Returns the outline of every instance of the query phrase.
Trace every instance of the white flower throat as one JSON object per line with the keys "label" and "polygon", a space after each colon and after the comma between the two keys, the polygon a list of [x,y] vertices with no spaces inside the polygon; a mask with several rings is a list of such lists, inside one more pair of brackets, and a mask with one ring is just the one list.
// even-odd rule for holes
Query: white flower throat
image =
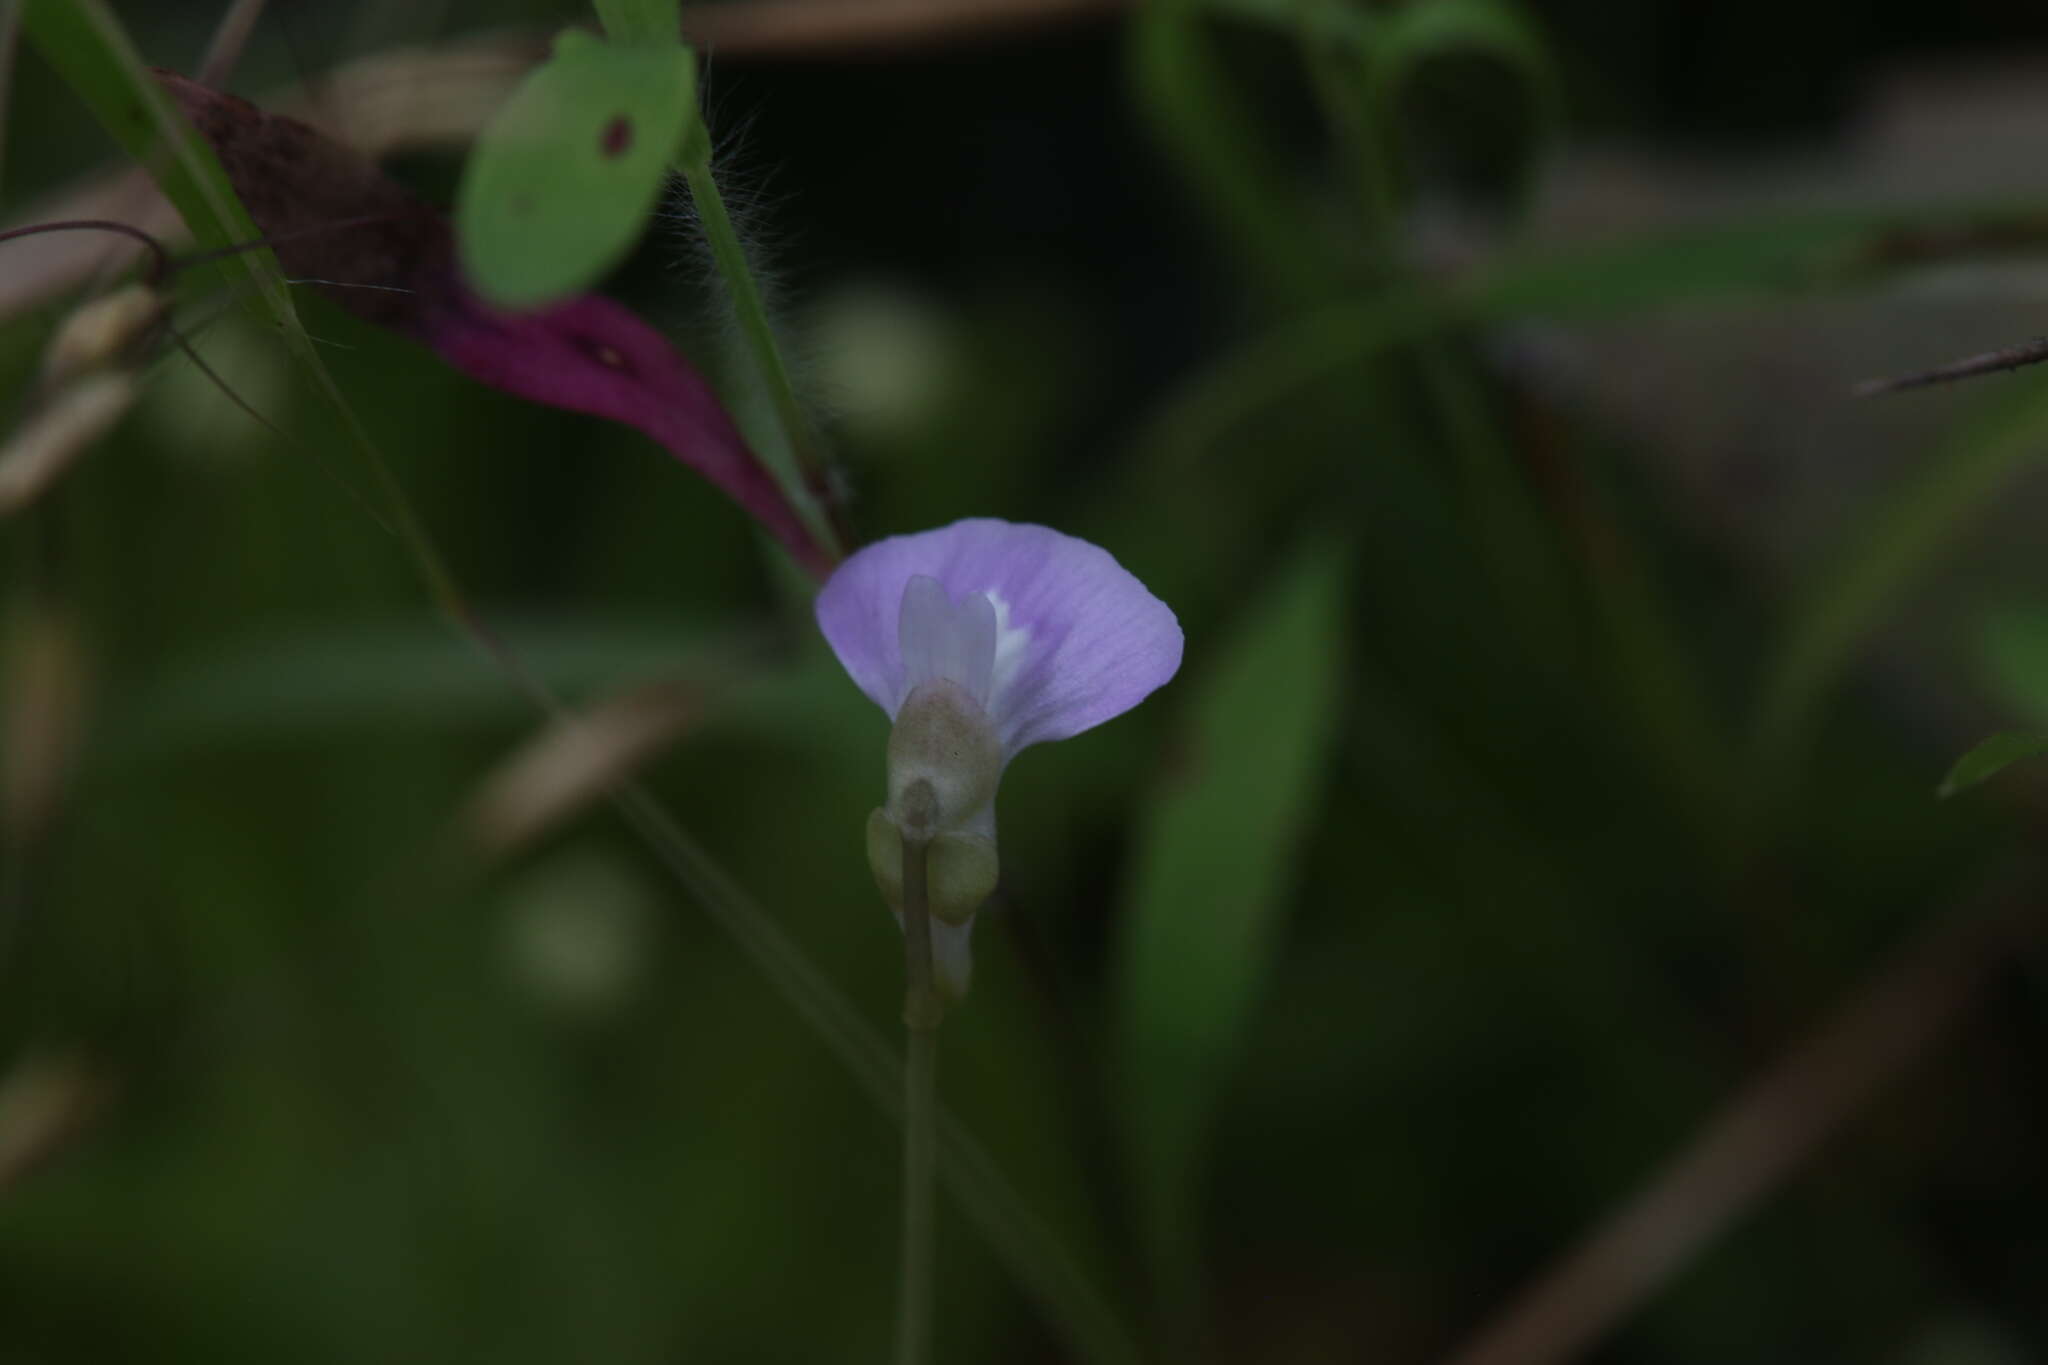
{"label": "white flower throat", "polygon": [[955,602],[935,578],[918,574],[906,583],[899,611],[898,638],[904,673],[898,695],[898,707],[919,685],[942,680],[956,684],[995,718],[1007,699],[1023,663],[1030,636],[1028,631],[1011,623],[1009,603],[995,590],[971,591]]}

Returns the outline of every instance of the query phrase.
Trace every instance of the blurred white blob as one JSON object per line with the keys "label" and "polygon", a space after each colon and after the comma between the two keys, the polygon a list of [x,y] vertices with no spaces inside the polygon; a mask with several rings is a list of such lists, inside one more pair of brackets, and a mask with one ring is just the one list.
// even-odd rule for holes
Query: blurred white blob
{"label": "blurred white blob", "polygon": [[839,285],[820,298],[809,319],[809,347],[826,400],[853,436],[883,440],[902,439],[927,425],[957,379],[955,355],[959,340],[953,319],[930,297],[881,280],[870,279]]}
{"label": "blurred white blob", "polygon": [[[185,355],[173,350],[152,373],[137,409],[138,419],[147,424],[157,443],[174,457],[211,468],[240,464],[278,439],[238,406]],[[256,412],[289,430],[287,419],[292,392],[287,355],[272,335],[234,312],[188,335],[191,345],[226,385]]]}
{"label": "blurred white blob", "polygon": [[702,708],[694,687],[657,681],[607,699],[582,714],[558,718],[519,747],[480,786],[466,813],[466,828],[476,847],[490,857],[505,857],[564,824],[678,740],[700,716]]}
{"label": "blurred white blob", "polygon": [[508,886],[503,898],[503,945],[507,970],[515,984],[543,1006],[581,1021],[605,1017],[632,1001],[643,981],[657,912],[651,888],[619,861],[587,848],[565,851],[536,864]]}

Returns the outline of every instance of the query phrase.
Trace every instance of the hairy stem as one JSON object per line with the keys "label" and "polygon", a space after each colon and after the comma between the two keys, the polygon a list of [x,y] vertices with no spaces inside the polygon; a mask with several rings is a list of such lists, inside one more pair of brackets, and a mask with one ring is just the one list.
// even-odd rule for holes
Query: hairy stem
{"label": "hairy stem", "polygon": [[799,401],[767,311],[765,301],[712,172],[709,137],[700,118],[685,139],[678,167],[684,178],[716,266],[728,292],[758,380],[766,394],[787,452],[787,463],[775,452],[768,452],[777,477],[827,550],[836,557],[845,553],[851,541],[841,521],[822,442]]}

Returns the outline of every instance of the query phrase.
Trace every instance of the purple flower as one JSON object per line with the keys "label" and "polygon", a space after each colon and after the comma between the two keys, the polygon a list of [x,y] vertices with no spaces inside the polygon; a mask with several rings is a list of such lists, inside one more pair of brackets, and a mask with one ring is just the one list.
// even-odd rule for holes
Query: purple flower
{"label": "purple flower", "polygon": [[1171,610],[1101,548],[1045,527],[974,518],[929,532],[883,540],[856,553],[837,569],[815,602],[818,624],[851,678],[896,722],[889,746],[889,799],[868,826],[871,867],[900,915],[902,838],[928,840],[935,959],[942,986],[958,997],[967,987],[972,916],[996,880],[993,798],[1003,767],[1025,746],[1075,735],[1130,709],[1173,676],[1182,658],[1183,635]]}

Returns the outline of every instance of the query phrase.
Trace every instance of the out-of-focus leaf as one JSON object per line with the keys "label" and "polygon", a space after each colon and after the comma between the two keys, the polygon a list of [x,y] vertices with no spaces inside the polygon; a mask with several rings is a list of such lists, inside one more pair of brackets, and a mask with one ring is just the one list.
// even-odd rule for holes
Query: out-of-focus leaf
{"label": "out-of-focus leaf", "polygon": [[681,20],[679,0],[593,0],[600,19],[607,34],[614,39],[631,42],[672,43],[678,40]]}
{"label": "out-of-focus leaf", "polygon": [[1906,480],[1852,531],[1832,566],[1816,578],[1788,627],[1780,654],[1766,684],[1758,729],[1760,757],[1795,748],[1811,709],[1859,643],[1909,589],[1912,580],[1994,494],[2048,453],[2048,385],[2017,384],[2013,393],[1958,429],[1913,477]]}
{"label": "out-of-focus leaf", "polygon": [[641,233],[696,110],[695,55],[679,43],[610,42],[571,30],[558,37],[552,57],[525,80],[486,130],[466,165],[457,198],[457,229],[464,266],[472,283],[490,299],[510,307],[533,306],[583,289],[626,254]]}
{"label": "out-of-focus leaf", "polygon": [[1139,109],[1251,271],[1287,299],[1305,301],[1314,297],[1327,282],[1328,246],[1292,212],[1298,197],[1278,167],[1253,106],[1230,78],[1200,6],[1187,0],[1163,0],[1138,7],[1130,43],[1131,79]]}
{"label": "out-of-focus leaf", "polygon": [[[178,113],[103,0],[30,0],[23,13],[24,28],[42,55],[136,161],[147,168],[166,197],[175,205],[200,247],[218,249],[254,241],[260,235],[242,207],[214,153]],[[291,335],[303,335],[274,259],[266,249],[234,252],[225,268],[246,272],[276,321]]]}
{"label": "out-of-focus leaf", "polygon": [[1162,1282],[1187,1307],[1195,1287],[1195,1196],[1210,1115],[1241,1047],[1265,977],[1300,839],[1313,820],[1314,798],[1330,752],[1346,630],[1343,557],[1334,545],[1320,544],[1305,553],[1263,599],[1206,677],[1196,677],[1181,768],[1145,814],[1124,911],[1119,1045],[1135,1184]]}
{"label": "out-of-focus leaf", "polygon": [[2048,727],[2048,605],[2036,604],[2006,606],[1990,614],[1982,635],[1982,651],[1986,675],[2003,702],[2037,727]]}
{"label": "out-of-focus leaf", "polygon": [[[1380,126],[1390,131],[1401,127],[1402,100],[1426,68],[1447,59],[1482,60],[1503,69],[1509,82],[1519,83],[1526,103],[1503,104],[1504,112],[1487,121],[1485,164],[1500,175],[1509,204],[1524,205],[1535,185],[1533,170],[1547,153],[1561,122],[1562,101],[1555,63],[1545,43],[1517,7],[1502,0],[1439,0],[1435,3],[1405,5],[1391,12],[1376,30],[1362,57],[1367,107]],[[1426,126],[1435,120],[1412,120],[1423,138],[1434,138],[1450,132]]]}
{"label": "out-of-focus leaf", "polygon": [[2048,753],[2048,731],[2012,731],[1995,735],[1981,742],[1958,759],[1941,782],[1936,795],[1946,798],[1986,781],[2014,763]]}
{"label": "out-of-focus leaf", "polygon": [[1566,320],[1624,317],[1707,299],[1739,299],[1844,286],[1883,270],[1880,243],[1961,219],[1988,229],[2040,213],[2039,205],[1967,203],[1940,209],[1883,209],[1659,231],[1595,245],[1522,249],[1505,252],[1444,286],[1433,284],[1397,285],[1307,308],[1191,374],[1145,425],[1139,444],[1164,456],[1188,460],[1221,446],[1236,429],[1313,384],[1404,345],[1469,325],[1521,317]]}
{"label": "out-of-focus leaf", "polygon": [[1366,72],[1376,93],[1384,100],[1398,98],[1400,83],[1424,62],[1449,54],[1493,56],[1527,79],[1545,117],[1555,112],[1555,65],[1542,41],[1520,10],[1499,0],[1436,0],[1400,7],[1374,28]]}
{"label": "out-of-focus leaf", "polygon": [[[236,743],[269,743],[348,730],[411,727],[438,732],[512,723],[530,714],[485,659],[435,621],[412,624],[280,632],[233,647],[214,647],[160,677],[120,707],[99,747],[102,762],[169,757]],[[738,654],[664,622],[509,622],[503,632],[529,669],[550,688],[571,695],[681,674],[710,682],[739,675]]]}

